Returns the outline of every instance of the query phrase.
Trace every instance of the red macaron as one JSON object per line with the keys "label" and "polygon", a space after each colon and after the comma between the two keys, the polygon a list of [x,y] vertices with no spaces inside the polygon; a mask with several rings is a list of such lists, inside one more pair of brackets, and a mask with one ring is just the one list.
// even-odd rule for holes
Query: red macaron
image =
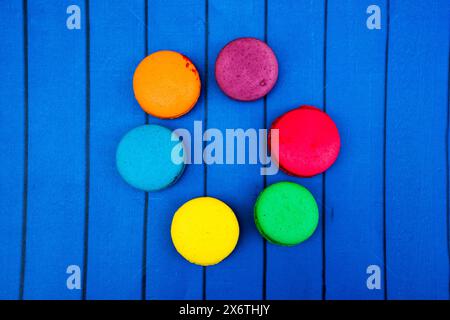
{"label": "red macaron", "polygon": [[289,174],[301,177],[310,177],[324,172],[334,163],[338,156],[340,148],[340,138],[338,130],[334,122],[326,113],[315,107],[309,106],[302,106],[287,112],[278,118],[272,123],[271,130],[278,129],[279,141],[278,147],[271,151],[272,158],[278,163],[281,169]]}

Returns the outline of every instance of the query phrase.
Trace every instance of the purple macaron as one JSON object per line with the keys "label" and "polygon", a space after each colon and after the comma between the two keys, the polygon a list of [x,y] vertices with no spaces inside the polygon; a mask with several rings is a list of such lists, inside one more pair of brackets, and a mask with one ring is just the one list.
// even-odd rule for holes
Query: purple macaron
{"label": "purple macaron", "polygon": [[278,63],[275,55],[270,47],[264,42],[254,38],[239,38],[228,43],[220,52],[216,61],[215,68],[216,81],[223,92],[231,98],[242,101],[251,101],[256,100],[266,95],[272,89],[276,82],[278,77]]}

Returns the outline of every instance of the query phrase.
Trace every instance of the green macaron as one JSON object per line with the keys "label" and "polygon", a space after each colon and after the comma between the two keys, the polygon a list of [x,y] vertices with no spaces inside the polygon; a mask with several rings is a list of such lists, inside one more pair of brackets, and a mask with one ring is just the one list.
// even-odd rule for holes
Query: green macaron
{"label": "green macaron", "polygon": [[310,237],[314,232],[317,227],[319,219],[319,212],[317,204],[312,194],[304,187],[295,183],[289,182],[280,182],[271,185],[261,192],[255,204],[254,213],[255,223],[262,236],[272,243],[280,245],[289,246],[297,245]]}

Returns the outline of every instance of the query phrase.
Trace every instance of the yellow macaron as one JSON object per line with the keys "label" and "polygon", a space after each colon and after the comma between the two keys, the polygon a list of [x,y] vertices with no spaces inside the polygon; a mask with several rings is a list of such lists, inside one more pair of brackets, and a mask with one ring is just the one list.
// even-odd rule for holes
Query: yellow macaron
{"label": "yellow macaron", "polygon": [[189,58],[177,52],[165,50],[153,53],[141,61],[135,71],[133,79],[133,87],[135,96],[139,104],[144,111],[156,117],[164,119],[168,119],[180,117],[190,111],[196,103],[200,95],[201,83],[197,69]]}
{"label": "yellow macaron", "polygon": [[183,204],[176,212],[173,218],[171,228],[171,235],[173,243],[177,251],[187,260],[192,263],[203,266],[207,266],[217,264],[231,254],[237,243],[239,236],[239,225],[236,216],[230,207],[223,202],[215,198],[209,197],[199,197],[191,200]]}

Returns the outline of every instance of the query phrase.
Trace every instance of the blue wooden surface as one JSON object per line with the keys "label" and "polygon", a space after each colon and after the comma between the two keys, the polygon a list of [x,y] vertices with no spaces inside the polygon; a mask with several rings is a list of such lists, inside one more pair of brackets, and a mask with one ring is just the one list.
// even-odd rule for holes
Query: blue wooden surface
{"label": "blue wooden surface", "polygon": [[[266,122],[267,128],[279,116],[285,112],[304,104],[313,105],[324,109],[324,34],[325,6],[323,1],[308,1],[268,1],[268,42],[276,54],[279,62],[279,79],[273,91],[267,98],[267,117]],[[319,226],[311,238],[300,246],[289,248],[267,244],[267,271],[266,278],[268,299],[322,299],[323,252],[322,247],[323,242],[322,226],[323,220],[322,185],[323,179],[322,175],[307,179],[295,178],[287,175],[280,171],[276,176],[267,176],[267,185],[280,181],[287,180],[296,182],[306,187],[311,191],[318,203],[320,214]]]}
{"label": "blue wooden surface", "polygon": [[[239,222],[240,232],[239,242],[233,254],[221,264],[207,268],[206,277],[206,299],[262,299],[263,259],[263,242],[254,226],[253,217],[253,204],[263,186],[263,178],[259,173],[259,165],[240,165],[212,164],[207,167],[207,195],[214,197],[226,202],[236,214]],[[234,101],[223,94],[218,87],[214,77],[214,68],[215,58],[226,43],[238,37],[255,37],[264,40],[264,1],[260,0],[243,1],[237,0],[229,1],[209,1],[209,5],[208,62],[209,62],[207,106],[207,129],[214,128],[224,133],[227,128],[240,128],[244,130],[263,127],[264,121],[264,109],[263,100],[245,103]],[[233,161],[237,162],[237,152],[235,152]]]}
{"label": "blue wooden surface", "polygon": [[391,19],[389,45],[386,134],[386,192],[387,284],[388,298],[397,299],[425,298],[430,299],[449,299],[448,214],[447,210],[448,202],[448,186],[446,160],[448,149],[446,142],[448,127],[448,113],[449,15],[449,1],[441,0],[428,4],[421,2],[404,8],[401,1],[391,1]]}
{"label": "blue wooden surface", "polygon": [[[85,31],[74,33],[58,25],[65,26],[65,16],[58,14],[74,2],[66,1],[59,1],[50,6],[46,0],[36,0],[28,3],[28,166],[27,223],[26,236],[24,294],[25,299],[57,298],[78,299],[82,296],[78,290],[72,291],[66,289],[66,268],[70,265],[83,265],[83,244],[85,193],[85,147],[86,53]],[[78,0],[78,4],[84,10],[83,2]]]}
{"label": "blue wooden surface", "polygon": [[25,117],[25,97],[24,46],[23,40],[24,36],[23,11],[21,2],[15,1],[3,6],[0,12],[0,37],[4,44],[0,52],[0,56],[3,61],[8,61],[8,63],[2,63],[0,67],[0,80],[2,84],[0,88],[0,155],[0,214],[0,299],[15,299],[19,297],[20,287],[22,230],[24,179],[24,167],[25,159],[24,155]]}
{"label": "blue wooden surface", "polygon": [[[90,95],[88,99],[90,113],[89,126],[90,130],[89,149],[90,155],[88,231],[87,246],[87,273],[85,293],[87,299],[111,298],[126,299],[141,299],[144,217],[144,194],[130,187],[116,174],[115,155],[117,145],[124,134],[133,128],[145,123],[145,115],[141,112],[132,92],[132,77],[134,69],[144,55],[144,4],[140,2],[126,3],[119,1],[91,1],[89,13],[90,29]],[[110,32],[115,24],[115,32]]]}
{"label": "blue wooden surface", "polygon": [[[204,195],[204,168],[200,163],[188,166],[179,181],[172,188],[149,194],[148,207],[147,257],[146,299],[201,299],[203,294],[202,289],[202,279],[203,271],[201,267],[195,266],[180,258],[173,246],[170,236],[170,226],[174,212],[185,202],[193,198]],[[203,80],[205,72],[205,20],[206,16],[205,1],[191,0],[182,2],[170,0],[148,1],[148,47],[149,53],[159,50],[173,50],[181,52],[191,59]],[[193,110],[186,115],[176,120],[162,120],[149,116],[149,122],[163,125],[173,129],[184,128],[193,133],[194,121],[204,121],[205,113],[205,92],[202,90],[202,95]],[[206,86],[203,81],[202,86]]]}
{"label": "blue wooden surface", "polygon": [[[320,299],[449,299],[449,165],[448,138],[449,2],[444,0],[402,2],[398,0],[361,1],[255,0],[248,1],[78,0],[20,0],[0,3],[0,56],[5,61],[0,68],[0,298],[7,299]],[[259,173],[259,165],[190,165],[177,184],[161,192],[145,194],[128,186],[117,174],[114,161],[115,147],[126,131],[147,122],[194,131],[194,121],[202,121],[202,129],[265,128],[283,112],[303,104],[312,104],[329,112],[341,132],[342,146],[340,157],[327,174],[307,179],[293,178],[282,173],[264,178]],[[173,213],[184,201],[206,194],[224,200],[236,211],[242,232],[236,251],[221,264],[206,269],[187,263],[176,253],[170,239],[170,224]],[[191,113],[175,120],[160,120],[143,114],[132,94],[132,74],[139,61],[147,54],[162,49],[178,50],[193,59],[202,80],[202,96]],[[265,243],[254,228],[252,213],[253,201],[264,186],[282,180],[293,180],[312,190],[321,210],[319,228],[309,241],[290,249]],[[214,77],[215,56],[228,41],[246,35],[266,40],[278,56],[280,72],[278,83],[268,97],[252,103],[235,102],[218,90]],[[373,3],[381,8],[381,30],[366,29],[366,8]],[[81,30],[66,29],[67,7],[73,4],[81,6]],[[66,284],[68,265],[81,266],[82,289],[68,290]],[[368,265],[381,267],[381,289],[369,290],[366,285]]]}
{"label": "blue wooden surface", "polygon": [[[383,245],[383,157],[384,117],[384,92],[387,28],[375,31],[360,27],[367,17],[366,9],[373,1],[343,1],[329,0],[328,5],[326,102],[328,114],[336,121],[341,135],[342,145],[340,157],[332,169],[327,173],[326,186],[326,299],[384,299],[384,284],[381,290],[367,290],[365,269],[370,265],[377,265],[384,270]],[[387,12],[386,1],[377,1],[383,13]],[[381,23],[386,27],[387,15],[383,14]]]}

